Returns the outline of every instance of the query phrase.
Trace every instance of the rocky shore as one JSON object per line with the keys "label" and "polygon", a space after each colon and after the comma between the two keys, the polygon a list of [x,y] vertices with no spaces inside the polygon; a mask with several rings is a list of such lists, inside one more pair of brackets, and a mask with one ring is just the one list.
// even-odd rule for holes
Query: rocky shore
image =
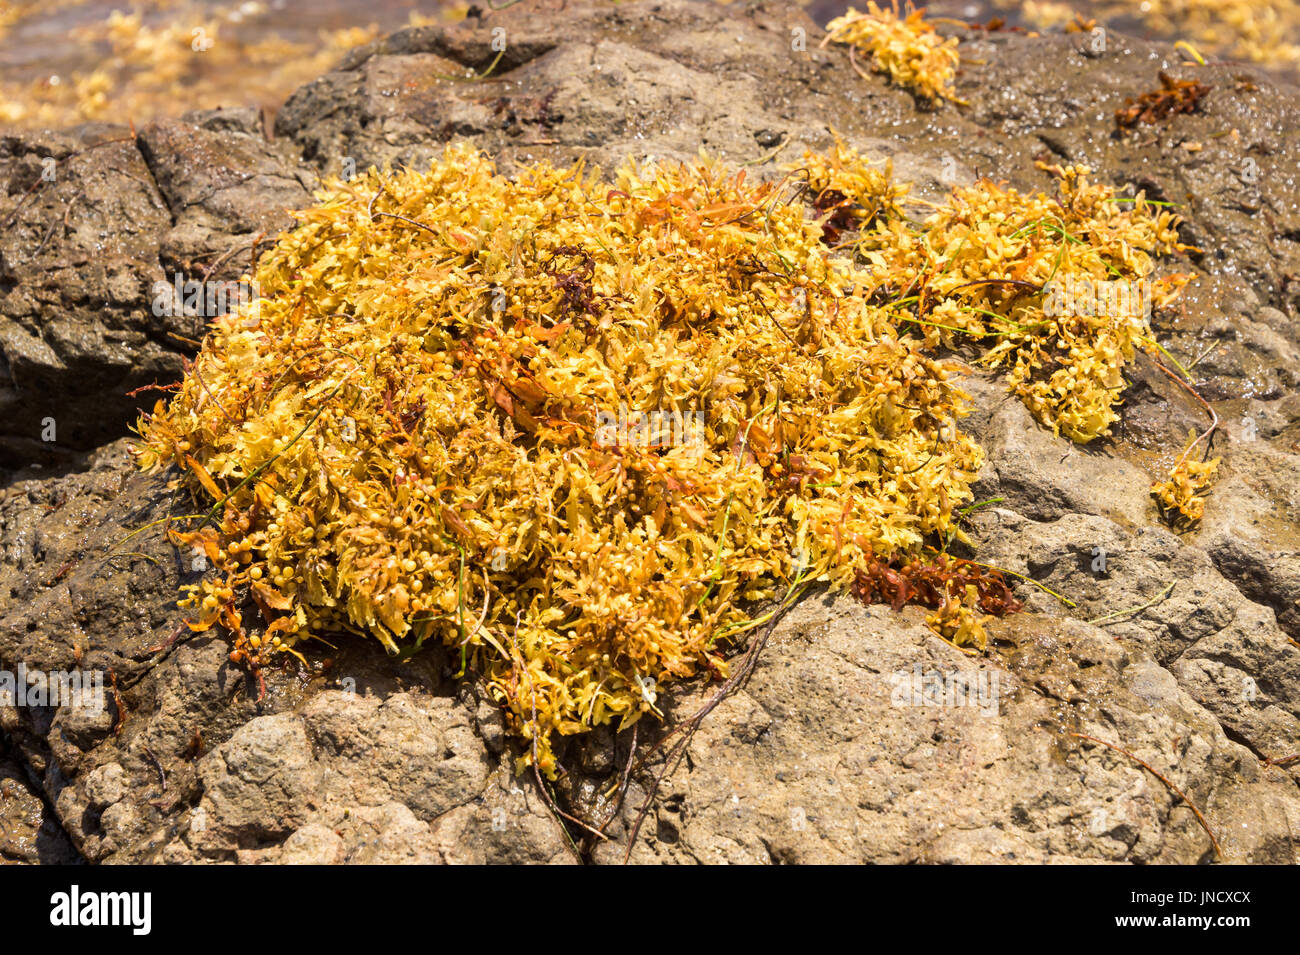
{"label": "rocky shore", "polygon": [[[1161,522],[1148,488],[1207,412],[1151,364],[1136,363],[1115,438],[1077,447],[1038,425],[994,374],[972,371],[963,384],[976,408],[966,426],[987,452],[975,499],[1002,499],[972,514],[977,559],[1034,579],[1074,603],[1022,584],[1025,612],[993,622],[988,655],[967,656],[923,627],[923,613],[813,595],[777,626],[746,686],[713,710],[659,788],[629,854],[632,862],[965,862],[1296,863],[1300,851],[1300,91],[1238,64],[1185,65],[1179,51],[1110,34],[1099,51],[1088,34],[961,30],[960,99],[926,109],[875,73],[863,77],[796,5],[646,0],[476,12],[457,26],[409,28],[363,47],[290,97],[269,129],[257,109],[204,111],[132,129],[105,125],[0,137],[0,671],[103,671],[107,706],[0,706],[0,860],[24,862],[620,862],[660,763],[650,757],[617,807],[605,798],[629,763],[632,734],[595,733],[568,741],[556,797],[563,811],[607,825],[605,841],[558,823],[529,775],[518,776],[499,714],[438,650],[397,665],[372,640],[312,651],[309,667],[269,672],[263,700],[215,633],[190,634],[175,603],[179,587],[201,576],[156,523],[178,510],[165,479],[138,474],[126,450],[128,425],[160,396],[147,386],[178,380],[203,321],[153,308],[160,282],[236,280],[304,205],[321,176],[383,163],[424,165],[451,140],[467,140],[511,165],[540,158],[612,168],[627,155],[689,160],[702,149],[763,176],[838,132],[850,146],[885,159],[921,199],[988,175],[1023,189],[1049,189],[1039,161],[1089,164],[1098,178],[1178,205],[1194,283],[1154,322],[1161,344],[1186,364],[1221,422],[1213,447],[1224,463],[1200,527],[1178,535]],[[1196,111],[1120,133],[1113,113],[1157,86],[1161,69],[1211,87]],[[670,721],[693,713],[713,688],[688,684],[662,697]]]}

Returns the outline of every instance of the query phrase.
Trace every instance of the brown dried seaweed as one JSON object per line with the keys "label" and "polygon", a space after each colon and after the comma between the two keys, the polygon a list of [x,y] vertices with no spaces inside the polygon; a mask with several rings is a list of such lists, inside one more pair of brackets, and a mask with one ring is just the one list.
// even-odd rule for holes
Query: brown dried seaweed
{"label": "brown dried seaweed", "polygon": [[1115,122],[1121,130],[1134,128],[1141,123],[1152,124],[1163,121],[1174,115],[1196,112],[1202,99],[1211,91],[1212,87],[1192,80],[1176,80],[1162,70],[1158,73],[1161,89],[1142,94],[1136,100],[1130,97],[1125,102],[1125,106],[1115,111]]}

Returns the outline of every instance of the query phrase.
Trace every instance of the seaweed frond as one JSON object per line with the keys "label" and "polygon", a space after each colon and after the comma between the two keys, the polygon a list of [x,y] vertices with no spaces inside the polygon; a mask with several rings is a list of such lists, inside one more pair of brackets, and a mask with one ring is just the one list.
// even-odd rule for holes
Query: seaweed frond
{"label": "seaweed frond", "polygon": [[1204,493],[1212,485],[1221,459],[1217,457],[1201,462],[1192,459],[1191,452],[1200,441],[1193,431],[1189,436],[1189,444],[1165,480],[1153,483],[1151,489],[1164,517],[1175,526],[1191,527],[1202,519],[1206,503]]}
{"label": "seaweed frond", "polygon": [[861,51],[870,57],[872,69],[887,75],[895,83],[914,92],[921,100],[929,102],[946,99],[958,102],[953,86],[959,59],[957,38],[942,38],[920,10],[909,9],[905,17],[900,15],[897,8],[883,8],[869,1],[866,13],[851,8],[843,15],[831,21],[827,27],[828,39]]}

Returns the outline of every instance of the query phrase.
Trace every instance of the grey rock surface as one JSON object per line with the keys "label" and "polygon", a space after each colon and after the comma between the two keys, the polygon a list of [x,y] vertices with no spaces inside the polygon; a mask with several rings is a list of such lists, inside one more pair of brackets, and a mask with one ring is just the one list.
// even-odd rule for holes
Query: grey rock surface
{"label": "grey rock surface", "polygon": [[[986,660],[973,659],[934,637],[918,613],[815,598],[799,605],[775,633],[746,688],[723,702],[702,725],[682,762],[667,776],[630,856],[637,863],[927,863],[1198,862],[1214,855],[1209,838],[1186,805],[1133,759],[1082,737],[1093,736],[1128,750],[1166,776],[1198,804],[1219,836],[1225,858],[1240,862],[1291,862],[1299,802],[1293,781],[1282,770],[1261,768],[1253,754],[1227,738],[1218,722],[1150,655],[1082,622],[1031,614],[999,630],[1004,647]],[[633,823],[645,795],[636,785],[619,819],[625,832]],[[596,861],[620,861],[626,848],[619,842],[596,849]],[[698,696],[678,701],[688,707],[702,703]]]}

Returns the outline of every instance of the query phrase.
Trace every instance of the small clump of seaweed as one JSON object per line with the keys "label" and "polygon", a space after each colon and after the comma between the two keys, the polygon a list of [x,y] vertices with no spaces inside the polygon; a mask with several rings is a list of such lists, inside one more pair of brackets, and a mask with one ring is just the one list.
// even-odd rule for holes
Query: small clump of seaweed
{"label": "small clump of seaweed", "polygon": [[1156,500],[1165,519],[1176,528],[1188,528],[1198,523],[1204,515],[1205,503],[1204,493],[1211,486],[1221,459],[1217,457],[1202,461],[1192,459],[1192,453],[1202,440],[1193,433],[1189,438],[1188,445],[1170,471],[1167,479],[1152,483],[1151,494]]}
{"label": "small clump of seaweed", "polygon": [[969,646],[982,649],[987,645],[987,634],[976,610],[993,617],[1019,612],[1023,605],[1014,595],[1000,572],[973,561],[953,558],[943,552],[931,557],[909,556],[880,560],[869,554],[856,570],[852,593],[866,604],[887,603],[896,611],[909,604],[917,604],[934,609],[936,613],[927,617],[927,623],[941,635],[958,647]]}
{"label": "small clump of seaweed", "polygon": [[1124,107],[1116,110],[1114,115],[1117,127],[1122,130],[1136,127],[1140,124],[1155,124],[1178,114],[1196,112],[1202,99],[1211,91],[1211,87],[1193,80],[1177,80],[1162,70],[1157,74],[1162,87],[1158,90],[1145,93],[1135,99],[1127,99]]}
{"label": "small clump of seaweed", "polygon": [[844,232],[858,232],[873,227],[875,223],[906,218],[901,204],[909,192],[909,186],[895,182],[891,162],[872,162],[844,143],[837,134],[833,147],[828,153],[806,151],[797,165],[789,167],[792,174],[802,175],[806,181],[809,197],[826,242],[836,246]]}
{"label": "small clump of seaweed", "polygon": [[828,24],[826,40],[849,45],[851,58],[857,49],[870,58],[872,69],[888,76],[892,82],[912,91],[921,101],[932,103],[942,99],[958,102],[953,85],[959,63],[958,40],[940,36],[921,10],[909,8],[905,16],[900,15],[896,0],[893,8],[882,8],[874,2],[868,2],[866,13],[852,8]]}

